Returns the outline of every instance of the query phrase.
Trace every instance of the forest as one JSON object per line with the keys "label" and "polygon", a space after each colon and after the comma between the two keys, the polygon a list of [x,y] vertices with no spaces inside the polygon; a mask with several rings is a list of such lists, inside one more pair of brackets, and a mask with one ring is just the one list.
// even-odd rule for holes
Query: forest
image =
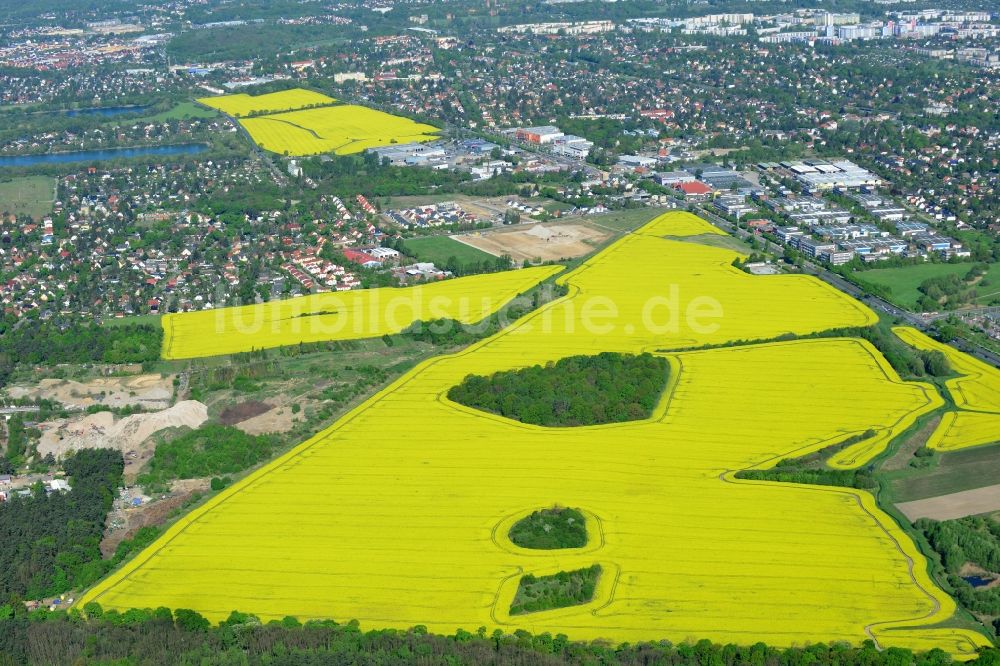
{"label": "forest", "polygon": [[91,323],[76,322],[63,324],[31,318],[16,319],[5,317],[0,320],[0,385],[4,384],[18,365],[49,365],[63,363],[142,363],[159,359],[162,342],[162,329],[157,326],[141,324],[127,324],[104,327]]}
{"label": "forest", "polygon": [[125,466],[120,452],[104,449],[83,449],[65,460],[64,469],[72,489],[67,492],[54,492],[47,494],[41,483],[37,483],[26,498],[13,494],[9,501],[0,503],[0,599],[14,596],[35,599],[53,595],[92,584],[107,571],[107,563],[102,560],[99,545],[103,535],[106,515],[111,508]]}
{"label": "forest", "polygon": [[488,377],[471,374],[448,392],[449,399],[464,405],[498,414],[521,422],[546,426],[576,426],[618,422],[648,418],[662,393],[669,375],[669,366],[666,359],[649,354],[633,355],[605,352],[594,356],[572,356],[543,366],[537,365],[519,370],[498,372]]}
{"label": "forest", "polygon": [[[704,640],[674,645],[667,641],[615,645],[604,642],[575,642],[562,635],[476,630],[459,630],[453,635],[432,634],[420,626],[403,631],[392,629],[362,631],[356,620],[341,625],[332,621],[310,621],[303,624],[291,617],[261,625],[255,616],[234,612],[216,628],[195,612],[163,608],[116,613],[88,605],[89,621],[74,613],[38,611],[30,614],[15,605],[0,605],[0,666],[83,663],[130,665],[301,666],[338,664],[362,666],[404,665],[537,666],[738,666],[943,666],[955,663],[941,650],[919,653],[893,647],[880,652],[870,640],[857,647],[838,643],[779,648],[760,643],[747,646],[723,645]],[[1000,650],[988,649],[967,664],[971,666],[1000,666]]]}
{"label": "forest", "polygon": [[[963,606],[976,613],[993,616],[1000,616],[1000,587],[974,587],[963,577],[971,575],[972,571],[962,571],[968,565],[978,566],[980,578],[987,579],[1000,575],[1000,523],[993,517],[971,516],[963,518],[938,522],[930,519],[919,519],[914,526],[922,531],[933,548],[939,554],[953,592]],[[1000,636],[1000,617],[995,617],[994,630]]]}

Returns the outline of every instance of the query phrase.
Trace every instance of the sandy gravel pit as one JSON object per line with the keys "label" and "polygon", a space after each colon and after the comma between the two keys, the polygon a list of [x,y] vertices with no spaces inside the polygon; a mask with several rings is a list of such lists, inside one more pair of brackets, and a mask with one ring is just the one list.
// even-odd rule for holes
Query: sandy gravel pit
{"label": "sandy gravel pit", "polygon": [[584,225],[574,224],[549,224],[520,225],[515,228],[452,236],[456,240],[496,256],[508,254],[517,262],[539,259],[543,261],[577,257],[590,253],[600,244],[608,238],[610,234]]}

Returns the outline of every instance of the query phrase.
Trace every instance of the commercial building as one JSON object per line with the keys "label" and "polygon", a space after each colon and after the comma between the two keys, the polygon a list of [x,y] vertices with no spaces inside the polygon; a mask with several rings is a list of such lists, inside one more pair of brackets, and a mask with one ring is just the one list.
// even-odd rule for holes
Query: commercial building
{"label": "commercial building", "polygon": [[515,132],[515,137],[519,140],[540,145],[549,144],[565,136],[563,132],[554,126],[539,126],[535,127],[519,128]]}
{"label": "commercial building", "polygon": [[593,147],[593,142],[581,137],[574,135],[565,135],[556,139],[552,143],[552,149],[553,153],[576,159],[585,159],[589,154]]}
{"label": "commercial building", "polygon": [[874,188],[884,184],[883,180],[871,172],[847,160],[828,162],[821,160],[810,160],[795,162],[782,162],[781,166],[788,170],[793,176],[797,180],[811,191],[826,191],[836,189],[847,189]]}

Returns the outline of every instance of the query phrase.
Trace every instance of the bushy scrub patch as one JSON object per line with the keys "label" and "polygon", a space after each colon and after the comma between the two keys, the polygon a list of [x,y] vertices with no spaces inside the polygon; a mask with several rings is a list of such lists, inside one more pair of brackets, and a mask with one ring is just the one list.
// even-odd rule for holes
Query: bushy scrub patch
{"label": "bushy scrub patch", "polygon": [[270,457],[277,443],[276,438],[264,435],[249,435],[234,427],[211,424],[185,433],[174,439],[158,444],[149,466],[149,471],[140,476],[139,481],[144,484],[152,484],[173,479],[184,479],[235,473],[246,469]]}
{"label": "bushy scrub patch", "polygon": [[562,571],[556,574],[545,576],[536,576],[529,574],[522,577],[510,611],[511,616],[579,605],[591,601],[602,570],[600,565],[595,564],[587,568],[570,571]]}

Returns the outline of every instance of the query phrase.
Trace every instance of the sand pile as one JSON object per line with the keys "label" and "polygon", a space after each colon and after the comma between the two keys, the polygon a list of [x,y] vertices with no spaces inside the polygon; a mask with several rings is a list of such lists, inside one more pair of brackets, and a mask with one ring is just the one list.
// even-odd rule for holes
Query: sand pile
{"label": "sand pile", "polygon": [[51,453],[58,458],[70,451],[86,448],[113,448],[124,452],[141,450],[143,444],[152,434],[167,428],[185,426],[196,429],[208,419],[207,407],[199,401],[183,401],[167,409],[157,412],[133,415],[118,419],[107,411],[75,418],[54,420],[38,425],[43,432],[37,449],[43,455]]}

